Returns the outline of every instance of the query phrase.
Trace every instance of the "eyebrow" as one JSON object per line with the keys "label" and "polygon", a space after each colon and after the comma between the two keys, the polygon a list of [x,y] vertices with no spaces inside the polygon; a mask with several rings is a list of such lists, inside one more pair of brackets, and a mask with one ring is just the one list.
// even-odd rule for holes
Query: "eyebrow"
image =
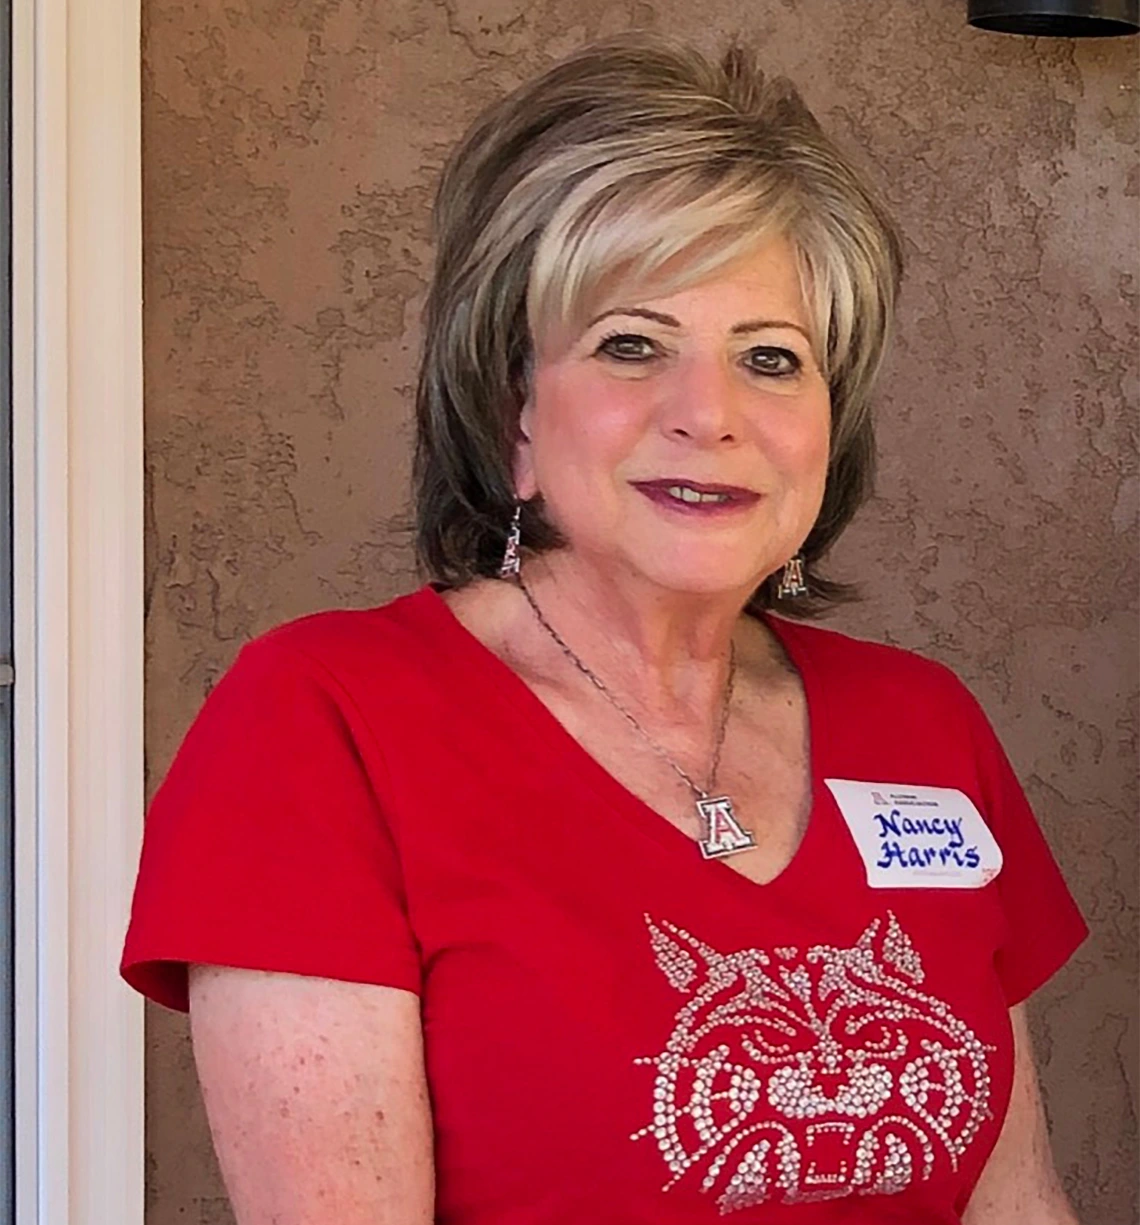
{"label": "eyebrow", "polygon": [[[606,311],[592,319],[586,327],[591,328],[604,319],[616,315],[645,318],[675,329],[681,329],[681,322],[672,316],[646,308],[638,307],[619,307]],[[791,321],[775,319],[755,319],[736,324],[729,330],[732,335],[742,335],[767,329],[782,328],[796,330],[810,343],[811,337],[805,328]]]}

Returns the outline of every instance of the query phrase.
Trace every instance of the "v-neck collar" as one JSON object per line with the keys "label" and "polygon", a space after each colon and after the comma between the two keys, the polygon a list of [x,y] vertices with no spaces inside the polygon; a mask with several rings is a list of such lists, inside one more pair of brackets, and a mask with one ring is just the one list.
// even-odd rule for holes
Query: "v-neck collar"
{"label": "v-neck collar", "polygon": [[572,764],[574,774],[609,806],[654,841],[683,868],[686,864],[718,887],[734,888],[745,898],[756,899],[758,890],[768,902],[774,895],[795,889],[818,859],[818,843],[827,836],[824,826],[834,818],[822,767],[827,754],[826,694],[795,624],[765,613],[761,620],[775,636],[800,676],[808,712],[811,807],[806,827],[789,863],[769,882],[759,883],[745,876],[727,862],[702,859],[697,842],[621,783],[578,741],[519,675],[462,623],[433,584],[428,583],[410,597],[436,623],[456,663],[479,675],[480,691],[492,695],[517,736],[526,736],[546,751]]}

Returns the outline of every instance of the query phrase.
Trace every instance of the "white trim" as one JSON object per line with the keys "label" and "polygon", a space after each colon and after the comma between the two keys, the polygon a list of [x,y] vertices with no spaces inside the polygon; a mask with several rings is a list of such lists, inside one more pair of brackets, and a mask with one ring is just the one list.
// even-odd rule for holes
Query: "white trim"
{"label": "white trim", "polygon": [[13,287],[17,1036],[17,1225],[143,1225],[143,1011],[116,973],[141,832],[143,699],[141,242],[139,0],[33,0],[13,7]]}

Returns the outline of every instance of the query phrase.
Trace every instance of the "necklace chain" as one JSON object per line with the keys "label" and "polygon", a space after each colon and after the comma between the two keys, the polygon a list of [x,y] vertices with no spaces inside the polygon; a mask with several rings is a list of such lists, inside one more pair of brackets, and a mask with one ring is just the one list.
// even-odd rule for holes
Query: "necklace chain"
{"label": "necklace chain", "polygon": [[641,737],[670,767],[684,782],[698,799],[706,800],[715,786],[734,688],[736,668],[735,644],[730,641],[729,671],[709,774],[708,790],[699,786],[648,733],[594,672],[583,662],[548,621],[519,574],[517,581],[541,626],[571,661],[618,711]]}

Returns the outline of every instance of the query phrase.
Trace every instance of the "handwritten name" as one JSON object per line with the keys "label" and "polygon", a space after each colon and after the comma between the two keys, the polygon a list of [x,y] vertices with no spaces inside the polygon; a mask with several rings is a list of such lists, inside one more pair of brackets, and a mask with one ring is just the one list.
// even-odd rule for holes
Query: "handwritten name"
{"label": "handwritten name", "polygon": [[896,838],[903,836],[950,836],[949,847],[963,847],[964,843],[961,830],[962,822],[961,818],[937,817],[930,818],[901,815],[898,809],[893,809],[888,817],[878,812],[873,818],[880,823],[879,837],[884,840],[889,833]]}
{"label": "handwritten name", "polygon": [[876,865],[880,868],[950,866],[973,869],[980,866],[980,855],[976,846],[966,846],[962,830],[962,819],[951,817],[916,817],[904,815],[896,807],[889,814],[875,813],[873,818],[878,824],[881,856]]}

